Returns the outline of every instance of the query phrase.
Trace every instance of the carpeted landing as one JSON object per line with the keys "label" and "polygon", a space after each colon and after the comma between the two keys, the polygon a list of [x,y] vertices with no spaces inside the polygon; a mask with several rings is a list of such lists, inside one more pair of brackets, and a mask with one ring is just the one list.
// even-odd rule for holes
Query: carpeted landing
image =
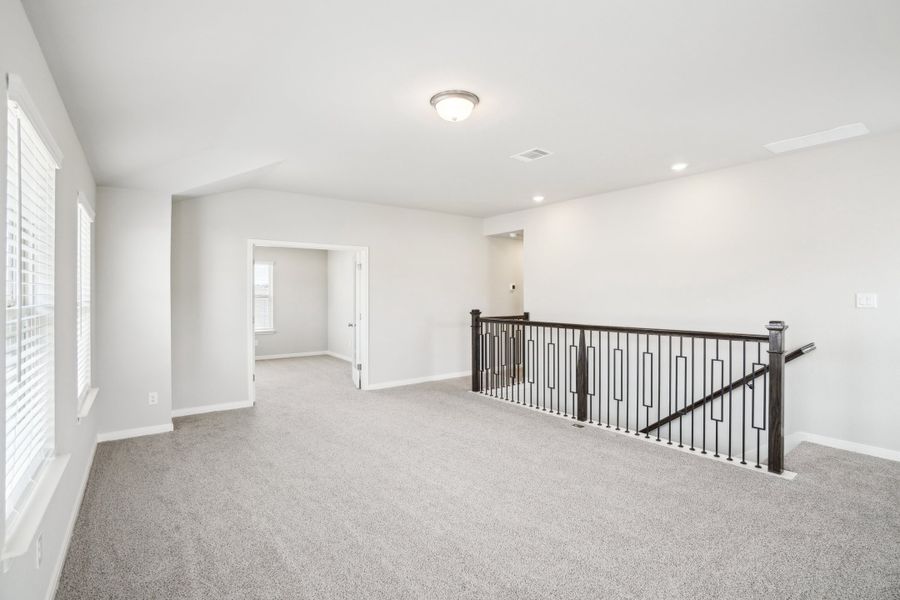
{"label": "carpeted landing", "polygon": [[643,443],[590,426],[578,430],[567,421],[467,393],[465,379],[368,392],[353,389],[347,364],[327,356],[259,362],[257,407],[176,419],[173,433],[100,444],[59,587],[57,599],[543,599],[875,599],[900,597],[900,464],[805,443],[788,455],[787,466],[799,476],[786,481]]}

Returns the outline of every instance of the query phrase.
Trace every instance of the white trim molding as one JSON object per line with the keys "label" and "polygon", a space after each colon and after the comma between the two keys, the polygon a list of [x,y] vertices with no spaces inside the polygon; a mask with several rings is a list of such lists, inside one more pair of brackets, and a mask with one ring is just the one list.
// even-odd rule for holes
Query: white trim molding
{"label": "white trim molding", "polygon": [[54,566],[47,595],[46,600],[52,600],[55,598],[59,582],[72,537],[88,482],[95,455],[97,445],[96,440],[92,445],[88,460],[83,474],[79,492],[76,500],[72,506],[69,521],[63,539],[61,549]]}
{"label": "white trim molding", "polygon": [[402,380],[397,380],[379,383],[369,384],[362,389],[366,390],[376,390],[417,384],[465,377],[469,377],[471,373],[469,370],[464,372],[459,372],[442,374]]}
{"label": "white trim molding", "polygon": [[110,432],[98,433],[97,438],[97,443],[151,435],[171,432],[175,429],[170,421],[168,424],[163,424],[159,425],[116,431]]}
{"label": "white trim molding", "polygon": [[893,450],[839,439],[806,432],[796,432],[786,436],[785,444],[785,452],[788,452],[804,441],[830,447],[866,455],[894,461],[900,461],[900,451]]}
{"label": "white trim molding", "polygon": [[353,361],[352,357],[340,354],[330,351],[326,351],[322,354],[347,362],[352,363]]}
{"label": "white trim molding", "polygon": [[63,154],[59,146],[56,142],[49,128],[41,117],[40,111],[30,95],[21,77],[13,73],[7,73],[7,94],[9,99],[16,103],[25,114],[37,132],[56,164],[57,169],[61,168],[63,160]]}
{"label": "white trim molding", "polygon": [[90,387],[80,400],[76,416],[76,422],[79,423],[84,418],[88,416],[96,398],[99,392],[99,388],[94,387]]}
{"label": "white trim molding", "polygon": [[53,456],[41,469],[34,486],[24,501],[21,515],[16,517],[11,530],[6,532],[6,538],[2,546],[0,558],[5,573],[10,560],[26,553],[36,535],[48,507],[69,462],[71,454]]}
{"label": "white trim molding", "polygon": [[248,400],[236,402],[215,404],[175,409],[172,410],[172,417],[175,418],[193,415],[247,408],[251,408],[255,405],[253,401]]}
{"label": "white trim molding", "polygon": [[313,351],[311,352],[291,353],[267,355],[257,355],[255,360],[269,360],[291,358],[296,358],[318,356],[329,354],[327,351]]}

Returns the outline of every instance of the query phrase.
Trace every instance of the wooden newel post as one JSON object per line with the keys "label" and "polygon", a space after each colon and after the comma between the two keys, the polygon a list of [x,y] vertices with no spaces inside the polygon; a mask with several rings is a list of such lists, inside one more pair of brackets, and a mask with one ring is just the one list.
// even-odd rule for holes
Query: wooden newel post
{"label": "wooden newel post", "polygon": [[768,350],[769,360],[768,427],[768,472],[780,474],[784,469],[784,371],[785,363],[784,344],[785,332],[787,325],[782,321],[770,321],[767,326],[769,333],[769,346]]}
{"label": "wooden newel post", "polygon": [[471,347],[472,365],[471,369],[472,387],[472,392],[481,392],[481,387],[480,373],[481,371],[481,334],[482,326],[480,318],[481,311],[474,308],[471,312],[471,330],[472,328]]}
{"label": "wooden newel post", "polygon": [[577,421],[587,421],[587,415],[588,372],[587,356],[584,330],[581,330],[579,340],[576,364],[576,385],[577,407]]}

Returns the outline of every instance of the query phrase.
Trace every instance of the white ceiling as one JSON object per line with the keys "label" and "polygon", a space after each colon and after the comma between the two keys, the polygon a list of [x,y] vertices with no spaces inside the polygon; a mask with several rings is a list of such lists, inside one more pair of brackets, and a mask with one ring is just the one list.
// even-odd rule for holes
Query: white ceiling
{"label": "white ceiling", "polygon": [[[875,134],[900,127],[900,3],[896,0],[746,0],[424,1],[170,0],[27,0],[23,1],[100,184],[196,193],[248,187],[261,187],[474,215],[489,215],[530,207],[532,194],[543,194],[547,203],[770,157],[764,143],[861,121]],[[470,89],[483,100],[469,121],[454,124],[440,120],[428,103],[432,93],[450,88]],[[508,156],[534,147],[552,150],[554,155],[526,165]],[[683,159],[692,166],[681,175],[670,172],[669,164]]]}

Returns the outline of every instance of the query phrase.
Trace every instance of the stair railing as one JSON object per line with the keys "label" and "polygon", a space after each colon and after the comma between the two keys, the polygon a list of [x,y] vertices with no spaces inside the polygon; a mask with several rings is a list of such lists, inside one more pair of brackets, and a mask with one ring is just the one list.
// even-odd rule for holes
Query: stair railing
{"label": "stair railing", "polygon": [[767,324],[767,335],[643,328],[532,321],[529,314],[484,318],[478,309],[472,311],[472,391],[586,422],[649,438],[654,431],[656,440],[731,461],[755,459],[755,467],[762,468],[763,440],[767,449],[767,469],[778,474],[784,470],[784,364],[815,349],[814,343],[785,355],[785,323],[778,320]]}

